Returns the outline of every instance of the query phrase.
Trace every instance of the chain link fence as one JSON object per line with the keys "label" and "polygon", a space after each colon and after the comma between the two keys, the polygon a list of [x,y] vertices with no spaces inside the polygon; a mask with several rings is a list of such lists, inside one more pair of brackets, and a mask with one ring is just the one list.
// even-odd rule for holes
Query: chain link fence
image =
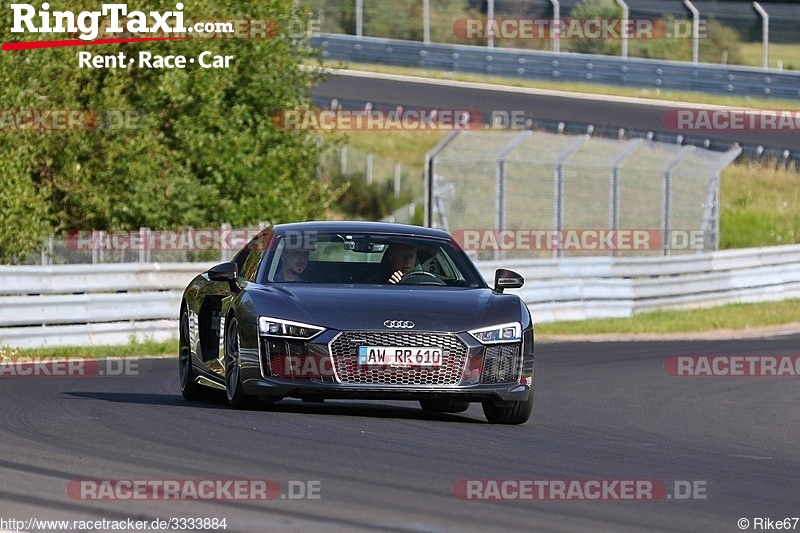
{"label": "chain link fence", "polygon": [[128,231],[84,231],[70,232],[65,235],[53,235],[46,240],[40,254],[33,254],[19,264],[28,265],[106,264],[115,263],[167,263],[228,261],[253,237],[270,224],[265,222],[253,227],[233,228],[227,223],[218,228],[169,230],[157,231],[146,228]]}
{"label": "chain link fence", "polygon": [[507,259],[593,255],[666,255],[717,250],[719,237],[719,175],[741,152],[740,147],[724,152],[639,139],[617,140],[526,131],[516,133],[455,131],[448,135],[427,155],[426,184],[426,224],[447,230],[477,259]]}
{"label": "chain link fence", "polygon": [[359,188],[364,185],[381,184],[386,195],[393,197],[392,203],[406,202],[385,216],[380,221],[408,224],[422,224],[421,216],[424,208],[423,201],[423,192],[422,167],[412,167],[399,162],[350,145],[339,145],[331,148],[323,153],[320,160],[320,176],[329,179],[336,175],[352,178],[351,187]]}

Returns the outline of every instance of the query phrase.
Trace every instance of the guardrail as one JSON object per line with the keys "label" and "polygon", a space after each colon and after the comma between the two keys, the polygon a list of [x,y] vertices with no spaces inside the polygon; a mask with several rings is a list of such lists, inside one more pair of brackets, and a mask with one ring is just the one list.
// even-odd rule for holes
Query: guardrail
{"label": "guardrail", "polygon": [[183,290],[194,276],[210,267],[215,263],[126,263],[122,264],[90,264],[51,266],[0,266],[0,346],[27,348],[51,346],[126,344],[133,339],[140,341],[147,339],[163,341],[177,337],[177,316]]}
{"label": "guardrail", "polygon": [[[635,258],[593,257],[479,262],[478,267],[490,283],[497,268],[511,268],[526,277],[526,285],[518,291],[531,310],[536,322],[598,318],[627,317],[642,311],[704,307],[735,302],[773,301],[800,297],[800,245],[722,251],[688,256]],[[177,317],[182,290],[197,273],[209,268],[212,264],[156,264],[139,264],[0,267],[0,346],[24,347],[123,344],[133,339],[166,340],[177,336]]]}
{"label": "guardrail", "polygon": [[484,262],[479,265],[485,278],[490,281],[496,268],[513,268],[526,278],[526,284],[519,292],[538,322],[628,317],[640,312],[661,309],[688,309],[731,303],[772,301],[800,298],[800,245],[722,251],[674,257],[623,258],[591,257]]}
{"label": "guardrail", "polygon": [[698,64],[648,59],[496,48],[464,45],[439,44],[337,34],[321,34],[310,39],[312,46],[319,48],[325,59],[434,69],[506,76],[522,79],[552,80],[595,83],[656,89],[688,90],[708,93],[767,98],[800,99],[800,72],[794,72],[726,65]]}

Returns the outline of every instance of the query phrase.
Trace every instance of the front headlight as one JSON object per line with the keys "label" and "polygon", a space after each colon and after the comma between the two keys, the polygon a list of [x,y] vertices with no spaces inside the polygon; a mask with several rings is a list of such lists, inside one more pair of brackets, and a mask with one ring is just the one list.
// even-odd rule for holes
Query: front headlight
{"label": "front headlight", "polygon": [[292,339],[309,340],[323,332],[325,328],[313,325],[263,316],[259,318],[259,330],[262,335]]}
{"label": "front headlight", "polygon": [[483,344],[493,344],[521,341],[521,325],[518,321],[512,323],[502,324],[469,331],[470,334]]}

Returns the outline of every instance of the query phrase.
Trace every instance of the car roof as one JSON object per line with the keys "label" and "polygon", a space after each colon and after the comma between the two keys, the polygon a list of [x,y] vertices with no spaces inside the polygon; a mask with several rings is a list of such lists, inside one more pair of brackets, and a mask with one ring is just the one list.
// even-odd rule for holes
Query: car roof
{"label": "car roof", "polygon": [[273,227],[276,234],[295,231],[300,232],[306,231],[329,232],[342,232],[388,234],[397,235],[430,237],[450,240],[451,236],[447,232],[437,229],[411,225],[381,222],[353,221],[311,221],[294,223],[280,224]]}

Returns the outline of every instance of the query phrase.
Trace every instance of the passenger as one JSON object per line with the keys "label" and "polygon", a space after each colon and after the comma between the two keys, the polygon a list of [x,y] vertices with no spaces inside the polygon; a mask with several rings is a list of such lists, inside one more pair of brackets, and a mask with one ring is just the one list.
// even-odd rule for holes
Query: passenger
{"label": "passenger", "polygon": [[275,282],[302,282],[306,281],[301,276],[308,265],[310,249],[285,249],[282,254],[281,259],[281,267],[275,276]]}

